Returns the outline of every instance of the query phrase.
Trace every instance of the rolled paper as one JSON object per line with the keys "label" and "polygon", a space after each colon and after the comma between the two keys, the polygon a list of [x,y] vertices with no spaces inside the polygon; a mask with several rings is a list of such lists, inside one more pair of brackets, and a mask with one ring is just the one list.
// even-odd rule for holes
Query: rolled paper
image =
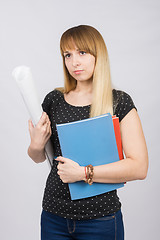
{"label": "rolled paper", "polygon": [[[15,68],[12,73],[13,78],[15,79],[23,99],[26,107],[28,111],[34,125],[35,126],[38,122],[42,114],[43,110],[41,105],[39,99],[36,89],[35,85],[30,68],[26,66],[19,66]],[[49,140],[46,145],[45,148],[45,154],[50,166],[51,167],[53,163],[54,155],[53,148],[50,140]]]}

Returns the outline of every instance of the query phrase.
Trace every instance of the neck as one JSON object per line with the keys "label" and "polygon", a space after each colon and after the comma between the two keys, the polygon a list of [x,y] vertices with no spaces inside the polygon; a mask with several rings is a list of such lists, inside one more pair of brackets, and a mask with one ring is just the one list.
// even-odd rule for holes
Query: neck
{"label": "neck", "polygon": [[92,87],[93,85],[92,80],[87,80],[89,81],[77,81],[77,86],[76,84],[75,92],[84,94],[88,93],[92,93]]}

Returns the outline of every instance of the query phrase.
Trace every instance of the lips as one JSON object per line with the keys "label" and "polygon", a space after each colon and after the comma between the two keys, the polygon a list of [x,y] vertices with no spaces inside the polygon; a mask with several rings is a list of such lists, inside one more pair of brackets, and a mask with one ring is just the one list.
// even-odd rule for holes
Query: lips
{"label": "lips", "polygon": [[73,72],[78,75],[79,74],[83,72],[83,70],[77,70]]}

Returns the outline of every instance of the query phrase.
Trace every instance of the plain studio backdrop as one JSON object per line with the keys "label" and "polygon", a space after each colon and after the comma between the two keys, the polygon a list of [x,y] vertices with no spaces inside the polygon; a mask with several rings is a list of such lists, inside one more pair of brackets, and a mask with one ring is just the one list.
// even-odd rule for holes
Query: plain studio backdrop
{"label": "plain studio backdrop", "polygon": [[28,129],[28,122],[29,116],[15,82],[11,74],[14,68],[20,65],[26,65],[30,67],[33,74],[41,103],[48,92],[59,86],[63,86],[62,60],[60,54],[59,45],[60,37],[65,30],[76,25],[87,24],[97,28],[103,36],[107,46],[110,58],[112,80],[115,87],[123,90],[130,94],[137,108],[142,124],[148,148],[150,165],[147,178],[143,181],[136,181],[127,183],[124,188],[117,190],[121,200],[124,219],[126,240],[143,240],[160,239],[159,224],[159,202],[160,192],[159,188],[160,174],[159,118],[160,91],[159,77],[160,41],[160,2],[156,0],[112,0],[85,0],[77,1],[69,0],[65,1],[43,0],[0,0],[0,94],[1,114],[0,121],[1,153],[0,176],[0,240],[40,240],[40,219],[42,198],[46,180],[49,170],[48,163],[36,164],[27,156],[27,150],[30,140]]}

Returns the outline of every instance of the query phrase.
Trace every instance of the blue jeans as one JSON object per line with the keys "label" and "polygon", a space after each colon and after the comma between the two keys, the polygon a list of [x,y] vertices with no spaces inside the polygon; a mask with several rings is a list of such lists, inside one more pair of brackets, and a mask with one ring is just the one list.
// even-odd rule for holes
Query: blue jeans
{"label": "blue jeans", "polygon": [[69,240],[73,239],[78,240],[124,240],[124,234],[123,219],[122,215],[121,210],[113,214],[107,215],[107,216],[95,219],[87,220],[76,220],[66,219],[48,212],[43,210],[42,212],[41,219],[41,240]]}

